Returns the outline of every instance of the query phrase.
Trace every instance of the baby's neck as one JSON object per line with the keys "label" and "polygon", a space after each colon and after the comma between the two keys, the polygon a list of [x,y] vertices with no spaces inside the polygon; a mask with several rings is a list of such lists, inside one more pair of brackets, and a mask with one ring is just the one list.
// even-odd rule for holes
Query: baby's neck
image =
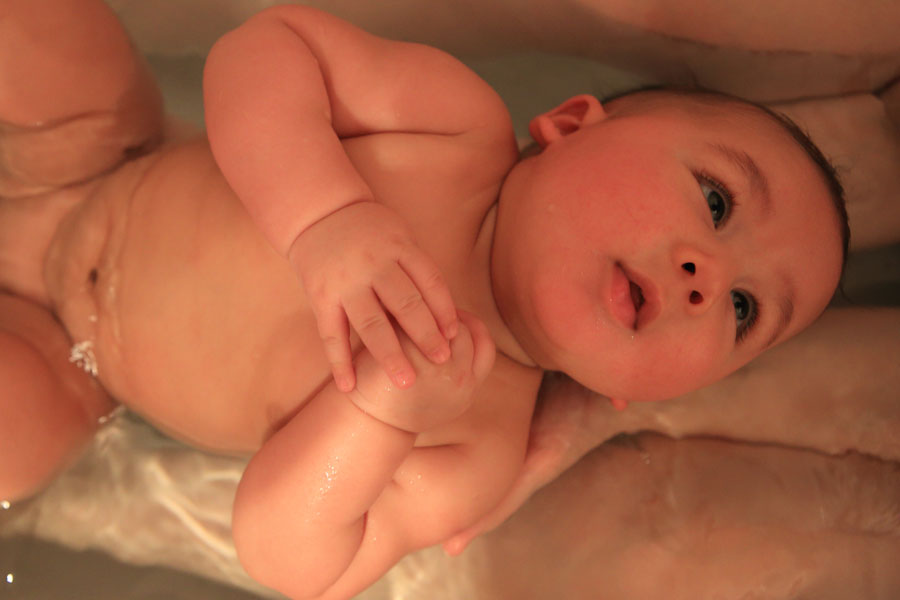
{"label": "baby's neck", "polygon": [[457,299],[460,304],[477,315],[487,326],[495,343],[498,352],[521,364],[528,366],[536,366],[534,362],[526,353],[504,320],[494,296],[491,272],[491,256],[494,238],[498,207],[496,203],[490,209],[483,222],[470,256],[465,297]]}

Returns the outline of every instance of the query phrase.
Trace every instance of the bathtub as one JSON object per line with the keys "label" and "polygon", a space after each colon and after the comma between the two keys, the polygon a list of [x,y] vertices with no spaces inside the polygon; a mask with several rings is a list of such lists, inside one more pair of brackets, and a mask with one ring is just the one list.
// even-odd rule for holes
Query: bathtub
{"label": "bathtub", "polygon": [[[230,504],[246,460],[203,453],[167,438],[125,410],[109,420],[81,459],[38,496],[12,506],[0,505],[0,599],[242,599],[279,597],[251,580],[238,565],[230,538]],[[599,517],[575,522],[558,506],[574,494],[582,504],[618,510],[609,498],[620,495],[608,475],[625,469],[650,471],[690,459],[711,472],[761,472],[782,462],[801,461],[809,473],[861,473],[855,484],[888,494],[882,501],[900,507],[900,465],[856,455],[830,456],[774,446],[764,448],[725,440],[673,440],[647,435],[618,437],[589,455],[561,479],[538,494],[507,525],[477,541],[459,557],[450,558],[434,547],[408,557],[361,596],[360,600],[507,598],[647,598],[639,585],[627,589],[612,584],[611,570],[638,570],[653,559],[621,552],[600,534],[620,525]],[[704,58],[703,48],[681,47],[681,59],[693,65],[690,77],[673,62],[646,58],[661,41],[637,36],[622,19],[601,18],[576,1],[556,3],[558,26],[576,28],[576,39],[586,40],[594,27],[612,39],[640,41],[639,59],[602,47],[593,49],[536,35],[522,16],[519,22],[502,18],[517,10],[510,2],[482,3],[468,22],[450,8],[426,10],[412,2],[392,3],[394,15],[373,4],[333,1],[316,3],[379,33],[439,44],[459,54],[507,99],[519,137],[526,138],[528,118],[573,94],[587,91],[602,96],[654,82],[709,78],[728,91],[770,100],[783,97],[788,86],[795,85],[812,95],[876,88],[900,72],[900,47],[866,48],[866,65],[839,53],[783,57],[770,65],[774,73],[765,86],[723,75],[721,64],[746,63],[748,73],[767,65],[755,50],[722,51],[715,59]],[[249,0],[110,0],[148,59],[163,88],[169,112],[202,128],[200,79],[204,54],[217,36],[269,2]],[[853,252],[844,283],[845,296],[858,304],[900,307],[900,244]],[[900,586],[859,591],[834,585],[805,588],[800,575],[796,580],[769,582],[768,593],[746,588],[746,598],[846,598],[900,597]],[[869,567],[900,562],[900,543],[883,547]],[[673,589],[670,598],[704,598],[702,584],[686,596]],[[634,577],[672,577],[672,566]],[[601,64],[590,55],[610,50],[614,64]],[[900,522],[885,526],[895,541],[900,533]],[[522,2],[520,8],[537,12],[542,3]],[[711,456],[719,457],[714,465],[700,462]],[[809,77],[824,70],[834,77]],[[810,81],[798,84],[799,73]]]}

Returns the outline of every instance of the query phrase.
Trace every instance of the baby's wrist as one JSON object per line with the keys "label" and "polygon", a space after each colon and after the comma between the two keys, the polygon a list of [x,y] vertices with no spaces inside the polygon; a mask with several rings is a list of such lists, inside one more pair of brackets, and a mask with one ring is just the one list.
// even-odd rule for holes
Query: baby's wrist
{"label": "baby's wrist", "polygon": [[395,386],[387,374],[367,351],[363,351],[356,359],[356,385],[352,391],[346,393],[347,397],[355,406],[366,414],[382,423],[408,433],[418,433],[413,423],[406,418],[396,410],[400,399],[395,396],[403,391]]}
{"label": "baby's wrist", "polygon": [[304,227],[294,234],[293,238],[289,243],[285,255],[289,258],[294,254],[296,247],[300,244],[306,233],[313,229],[318,225],[342,213],[346,210],[363,205],[369,205],[376,204],[375,200],[371,198],[359,198],[341,205],[308,223]]}

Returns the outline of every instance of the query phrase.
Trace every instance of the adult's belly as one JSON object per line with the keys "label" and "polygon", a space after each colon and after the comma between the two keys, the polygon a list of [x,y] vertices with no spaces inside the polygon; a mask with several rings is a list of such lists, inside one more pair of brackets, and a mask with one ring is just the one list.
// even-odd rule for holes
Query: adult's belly
{"label": "adult's belly", "polygon": [[191,443],[219,451],[253,451],[327,381],[330,373],[316,330],[315,321],[290,266],[263,239],[215,166],[205,141],[200,141],[165,152],[148,170],[131,199],[121,243],[114,261],[113,273],[95,293],[109,299],[107,319],[116,326],[118,375],[115,396],[164,430]]}

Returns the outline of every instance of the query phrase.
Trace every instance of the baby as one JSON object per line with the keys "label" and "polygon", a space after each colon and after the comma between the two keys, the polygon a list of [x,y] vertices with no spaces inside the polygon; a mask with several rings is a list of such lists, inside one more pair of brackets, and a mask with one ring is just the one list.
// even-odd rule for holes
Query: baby
{"label": "baby", "polygon": [[523,460],[535,398],[544,371],[559,370],[620,404],[668,398],[717,380],[809,325],[822,312],[838,282],[848,239],[839,187],[818,151],[794,128],[759,107],[712,94],[648,90],[605,103],[579,95],[533,120],[531,131],[540,151],[519,160],[508,113],[497,95],[466,67],[436,49],[376,38],[326,14],[296,5],[266,10],[217,44],[209,57],[205,85],[210,140],[165,141],[159,94],[104,3],[82,0],[11,0],[0,19],[0,397],[4,411],[0,449],[7,458],[0,468],[0,497],[13,500],[34,492],[84,442],[116,399],[174,436],[213,451],[254,454],[237,492],[233,528],[239,558],[252,576],[291,597],[347,598],[369,585],[407,552],[448,539],[495,506],[515,479]]}

